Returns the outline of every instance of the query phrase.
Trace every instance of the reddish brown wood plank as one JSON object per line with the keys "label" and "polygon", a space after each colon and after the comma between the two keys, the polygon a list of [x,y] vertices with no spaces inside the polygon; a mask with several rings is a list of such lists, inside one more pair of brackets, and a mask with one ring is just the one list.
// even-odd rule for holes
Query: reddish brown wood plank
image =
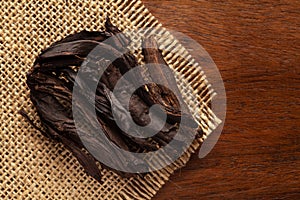
{"label": "reddish brown wood plank", "polygon": [[248,1],[235,0],[225,1],[215,0],[211,1],[201,0],[142,0],[150,11],[165,27],[183,32],[201,44],[211,55],[218,67],[224,80],[227,94],[227,116],[225,126],[219,141],[211,153],[206,158],[199,160],[195,154],[186,167],[175,173],[154,199],[252,199],[256,198],[269,199],[300,199],[300,134],[299,130],[300,118],[299,106],[300,82],[300,1],[293,0],[273,1],[269,0],[257,1],[252,0]]}

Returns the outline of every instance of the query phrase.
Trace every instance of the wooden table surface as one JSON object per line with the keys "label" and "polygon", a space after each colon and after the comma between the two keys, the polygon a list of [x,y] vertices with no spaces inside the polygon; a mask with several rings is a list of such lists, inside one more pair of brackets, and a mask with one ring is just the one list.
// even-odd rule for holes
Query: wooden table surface
{"label": "wooden table surface", "polygon": [[182,32],[200,43],[209,53],[218,67],[223,78],[227,95],[227,115],[225,125],[221,136],[217,144],[207,157],[201,159],[195,154],[185,168],[175,173],[170,180],[158,193],[154,199],[300,199],[300,134],[299,130],[300,120],[299,104],[300,84],[300,1],[284,0],[280,1],[266,0],[251,0],[247,1],[237,0],[222,1],[218,0],[142,0],[150,11],[165,27]]}

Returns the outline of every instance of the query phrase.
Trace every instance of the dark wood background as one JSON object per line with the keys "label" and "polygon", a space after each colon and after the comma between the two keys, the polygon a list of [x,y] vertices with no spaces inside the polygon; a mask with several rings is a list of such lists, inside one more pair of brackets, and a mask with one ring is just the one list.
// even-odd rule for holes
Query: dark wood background
{"label": "dark wood background", "polygon": [[222,134],[217,144],[207,157],[200,159],[195,154],[185,168],[175,173],[170,180],[158,193],[155,199],[300,199],[300,134],[299,130],[300,120],[299,104],[300,84],[300,0],[283,0],[279,1],[267,0],[231,0],[227,1],[215,0],[142,0],[150,11],[165,27],[182,32],[200,43],[209,53],[214,60],[219,69],[224,81],[227,94],[227,117]]}

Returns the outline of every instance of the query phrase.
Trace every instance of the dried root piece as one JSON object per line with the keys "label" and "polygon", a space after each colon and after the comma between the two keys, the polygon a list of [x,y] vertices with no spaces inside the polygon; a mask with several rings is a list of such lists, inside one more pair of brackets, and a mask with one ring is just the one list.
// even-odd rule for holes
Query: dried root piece
{"label": "dried root piece", "polygon": [[[87,122],[92,122],[92,110],[83,109],[86,104],[95,105],[98,124],[88,124],[93,127],[100,126],[107,138],[119,147],[127,151],[140,152],[156,151],[161,147],[169,143],[177,133],[181,117],[188,119],[189,124],[182,124],[187,134],[194,132],[197,125],[189,113],[186,105],[182,99],[175,80],[172,70],[162,71],[159,64],[166,65],[161,53],[157,49],[157,45],[153,37],[144,40],[144,47],[143,54],[147,63],[152,63],[152,67],[147,70],[153,83],[145,85],[132,95],[128,112],[123,106],[123,101],[129,90],[143,75],[133,77],[122,85],[117,94],[112,92],[119,79],[127,72],[137,66],[137,62],[134,56],[129,53],[122,54],[124,49],[130,42],[120,31],[107,20],[105,32],[93,32],[83,31],[69,36],[53,44],[39,55],[27,76],[27,84],[30,90],[30,97],[37,110],[45,130],[43,134],[48,137],[64,144],[76,157],[87,173],[100,182],[101,174],[96,164],[96,160],[88,151],[81,141],[82,136],[91,146],[104,145],[93,137],[93,133],[80,133],[75,127],[72,110],[72,94],[78,70],[83,64],[90,67],[84,67],[82,72],[88,80],[80,80],[76,82],[77,86],[82,92],[82,98],[75,102],[79,110],[78,114]],[[149,111],[150,107],[155,104],[160,104],[168,118],[163,127],[156,135],[150,138],[136,138],[131,135],[130,131],[138,132],[141,130],[134,130],[129,122],[131,118],[138,125],[145,126],[151,122],[159,124],[162,119],[155,115],[150,118]],[[102,51],[97,55],[87,60],[87,56],[95,47],[101,45]],[[126,158],[120,156],[119,158],[112,158],[110,162],[117,166],[122,162],[126,161]],[[109,63],[108,67],[104,72],[99,82],[93,77]],[[93,92],[89,86],[93,83],[98,83],[94,100],[91,97]],[[116,34],[112,41],[112,45],[105,44],[103,41]],[[126,130],[121,130],[115,120],[122,121]],[[106,55],[112,55],[118,58],[111,63]],[[121,175],[127,177],[133,174],[115,171]],[[155,84],[158,79],[163,81],[164,86]],[[117,110],[117,114],[113,116],[112,109]],[[28,118],[22,110],[22,115]],[[183,137],[180,142],[185,142]],[[177,98],[174,93],[180,98]]]}

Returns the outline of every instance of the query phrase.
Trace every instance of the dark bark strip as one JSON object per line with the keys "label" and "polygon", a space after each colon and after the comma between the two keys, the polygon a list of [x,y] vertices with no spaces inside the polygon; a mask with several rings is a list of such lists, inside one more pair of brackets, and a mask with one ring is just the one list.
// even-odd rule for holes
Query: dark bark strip
{"label": "dark bark strip", "polygon": [[[106,32],[92,32],[84,31],[69,36],[53,44],[41,53],[27,77],[27,84],[30,90],[30,97],[37,110],[38,114],[45,129],[44,135],[64,144],[76,157],[87,173],[101,182],[101,175],[94,158],[86,149],[81,140],[83,137],[95,150],[98,145],[103,145],[97,138],[95,133],[79,133],[74,124],[73,114],[79,115],[91,127],[100,126],[107,138],[119,147],[127,151],[142,152],[154,151],[169,143],[177,133],[181,117],[185,117],[190,121],[190,125],[183,124],[186,135],[195,132],[195,123],[188,111],[180,95],[172,70],[162,71],[158,64],[166,64],[160,52],[156,49],[157,45],[153,37],[143,41],[146,47],[143,51],[146,62],[154,64],[152,68],[148,68],[152,83],[141,88],[132,95],[128,92],[130,87],[134,87],[135,82],[146,77],[140,76],[134,76],[127,80],[116,93],[112,92],[119,79],[127,72],[138,65],[134,56],[129,53],[123,53],[130,40],[108,21],[106,23]],[[149,110],[153,104],[160,104],[167,115],[168,119],[163,128],[154,136],[150,138],[136,138],[129,134],[133,132],[143,135],[143,131],[134,129],[128,120],[132,118],[135,123],[141,126],[145,126],[151,122],[158,125],[161,121],[161,117],[155,115],[150,119]],[[74,84],[80,88],[81,96],[74,103],[79,109],[78,113],[72,113],[72,93]],[[94,123],[91,117],[93,113],[91,109],[86,110],[84,106],[94,104],[98,122]],[[117,166],[125,162],[126,158],[111,158],[110,162]],[[99,44],[103,49],[99,54],[86,57]],[[75,82],[78,70],[83,63],[82,74],[86,77]],[[127,95],[131,95],[128,112],[124,107],[124,100]],[[111,46],[102,42],[106,39],[117,34]],[[92,100],[93,92],[90,87],[91,84],[98,84],[95,96]],[[126,130],[122,130],[116,125],[116,120],[122,121]],[[99,82],[94,76],[102,70],[104,72]],[[112,55],[119,58],[112,63],[108,58]],[[131,176],[132,174],[116,171],[123,176]],[[164,86],[155,84],[158,79],[163,81]],[[118,111],[113,117],[112,108]],[[180,111],[179,102],[184,106]],[[172,91],[180,97],[178,100]],[[184,142],[184,137],[177,142]],[[28,118],[22,110],[21,114]],[[108,63],[108,69],[103,70]],[[142,162],[137,160],[137,164]]]}

